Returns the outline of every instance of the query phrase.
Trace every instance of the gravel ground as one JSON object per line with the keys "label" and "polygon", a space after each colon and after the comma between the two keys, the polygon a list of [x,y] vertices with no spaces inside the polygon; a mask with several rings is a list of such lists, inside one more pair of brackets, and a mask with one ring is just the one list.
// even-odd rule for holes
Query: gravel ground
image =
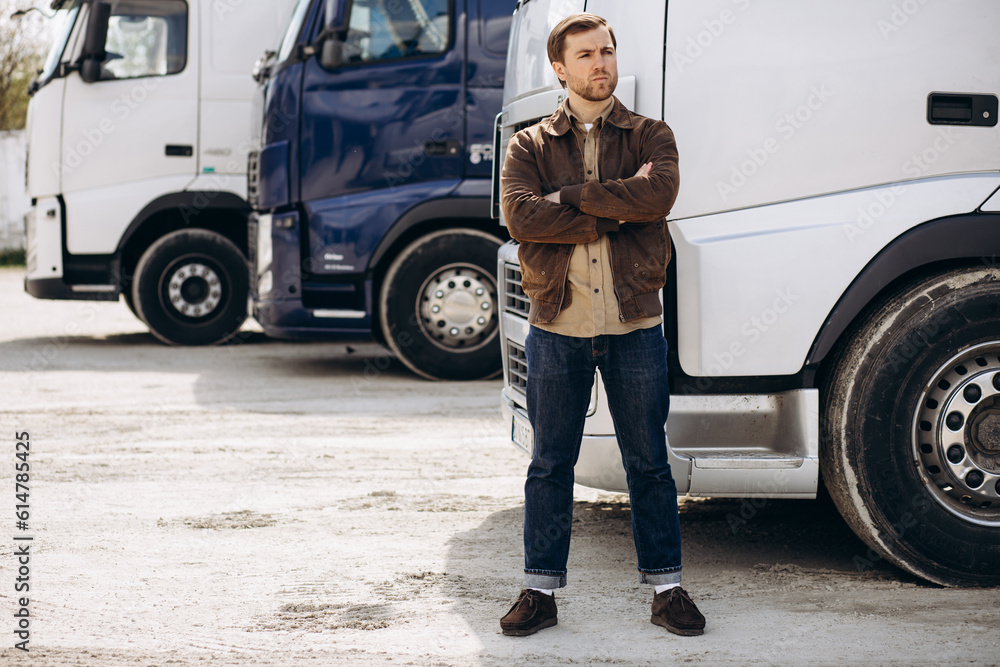
{"label": "gravel ground", "polygon": [[[22,292],[20,270],[0,269],[0,412],[7,525],[0,550],[0,665],[457,665],[862,664],[1000,664],[1000,589],[944,589],[924,583],[880,562],[859,568],[870,556],[826,501],[685,500],[681,505],[686,587],[709,619],[704,637],[678,638],[649,623],[650,590],[636,584],[627,498],[577,487],[569,587],[558,592],[560,625],[528,638],[504,638],[497,623],[519,590],[521,490],[526,460],[504,437],[508,430],[498,417],[500,381],[453,384],[420,381],[374,345],[290,344],[269,341],[249,326],[238,344],[204,349],[160,346],[122,304],[35,301]],[[30,653],[14,649],[17,602],[14,534],[30,536]],[[30,432],[30,519],[27,533],[14,528],[15,432]]]}

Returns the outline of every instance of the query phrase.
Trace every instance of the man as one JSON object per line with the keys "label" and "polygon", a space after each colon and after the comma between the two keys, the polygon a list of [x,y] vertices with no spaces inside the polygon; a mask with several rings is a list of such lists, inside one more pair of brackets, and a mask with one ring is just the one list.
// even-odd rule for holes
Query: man
{"label": "man", "polygon": [[577,460],[595,369],[601,370],[627,475],[640,582],[655,586],[651,621],[679,635],[702,635],[705,620],[681,586],[681,550],[676,488],[669,467],[664,428],[670,403],[659,293],[664,284],[670,249],[665,219],[675,199],[678,185],[677,149],[668,125],[631,113],[613,95],[617,83],[616,40],[605,19],[592,14],[577,14],[560,21],[548,37],[548,58],[569,97],[551,117],[517,134],[510,140],[502,175],[502,206],[510,234],[518,240],[523,289],[529,297],[527,407],[534,434],[534,449],[525,484],[524,548],[525,562],[524,589],[501,623],[505,635],[525,636],[556,624],[554,589],[565,586],[573,503],[573,468]]}

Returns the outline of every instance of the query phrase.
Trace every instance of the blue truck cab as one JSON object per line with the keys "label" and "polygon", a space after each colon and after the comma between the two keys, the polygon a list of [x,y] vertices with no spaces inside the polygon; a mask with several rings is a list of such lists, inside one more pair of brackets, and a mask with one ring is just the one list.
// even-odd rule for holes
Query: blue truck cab
{"label": "blue truck cab", "polygon": [[278,53],[268,52],[258,63],[254,73],[261,85],[259,150],[249,153],[249,197],[254,210],[250,223],[252,312],[268,336],[285,339],[378,340],[416,373],[429,379],[478,379],[497,375],[501,370],[495,269],[498,247],[509,238],[490,216],[493,127],[501,105],[509,26],[515,3],[480,0],[299,0]]}

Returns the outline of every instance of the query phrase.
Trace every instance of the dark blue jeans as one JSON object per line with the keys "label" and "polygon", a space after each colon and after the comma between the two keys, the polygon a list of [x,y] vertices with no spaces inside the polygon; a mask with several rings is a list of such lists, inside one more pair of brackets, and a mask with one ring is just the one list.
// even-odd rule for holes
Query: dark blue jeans
{"label": "dark blue jeans", "polygon": [[525,485],[524,545],[525,549],[525,587],[556,588],[565,586],[573,507],[574,467],[578,457],[596,367],[601,370],[629,487],[632,525],[640,583],[663,584],[681,581],[681,545],[676,486],[672,477],[666,448],[665,427],[669,406],[666,353],[667,345],[659,326],[622,335],[605,335],[592,338],[568,337],[531,327],[526,341],[528,414],[534,433],[534,450]]}

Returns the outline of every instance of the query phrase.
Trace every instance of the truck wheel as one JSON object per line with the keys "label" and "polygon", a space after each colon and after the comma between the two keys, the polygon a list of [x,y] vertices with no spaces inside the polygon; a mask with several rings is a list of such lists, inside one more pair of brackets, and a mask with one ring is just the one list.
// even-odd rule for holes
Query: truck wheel
{"label": "truck wheel", "polygon": [[907,285],[880,304],[848,335],[833,360],[835,365],[823,385],[825,430],[821,448],[821,472],[831,496],[847,523],[870,548],[854,557],[854,565],[863,570],[882,558],[918,576],[945,586],[992,586],[1000,584],[1000,271],[987,268],[967,268],[947,272]]}
{"label": "truck wheel", "polygon": [[380,302],[381,328],[386,344],[396,357],[417,374],[428,379],[453,380],[483,379],[497,375],[501,369],[496,278],[497,254],[501,242],[496,237],[474,229],[450,229],[434,233],[413,242],[394,260],[387,273],[382,287]]}
{"label": "truck wheel", "polygon": [[147,325],[155,336],[166,343],[180,345],[209,345],[225,341],[237,332],[247,317],[248,271],[246,260],[234,243],[219,234],[203,229],[186,229],[172,232],[159,239],[147,249],[138,262],[133,281],[133,301],[138,315]]}

